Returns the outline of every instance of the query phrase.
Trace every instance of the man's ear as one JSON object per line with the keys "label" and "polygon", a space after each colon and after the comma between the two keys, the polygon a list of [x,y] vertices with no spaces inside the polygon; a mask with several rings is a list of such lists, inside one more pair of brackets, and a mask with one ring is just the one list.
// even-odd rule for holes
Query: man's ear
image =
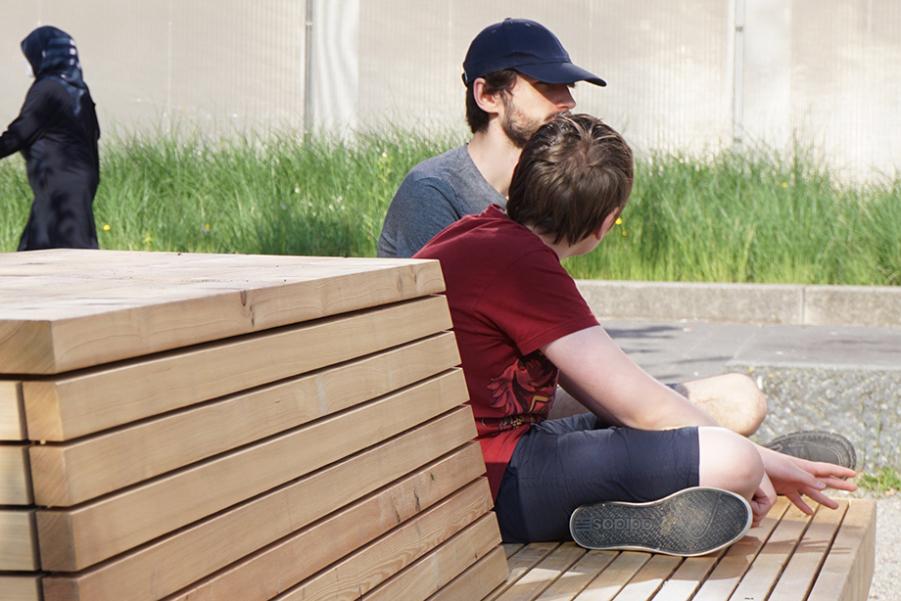
{"label": "man's ear", "polygon": [[473,96],[476,103],[480,109],[489,114],[498,114],[500,110],[499,106],[503,104],[500,92],[490,94],[486,92],[486,83],[484,78],[477,78],[473,83]]}

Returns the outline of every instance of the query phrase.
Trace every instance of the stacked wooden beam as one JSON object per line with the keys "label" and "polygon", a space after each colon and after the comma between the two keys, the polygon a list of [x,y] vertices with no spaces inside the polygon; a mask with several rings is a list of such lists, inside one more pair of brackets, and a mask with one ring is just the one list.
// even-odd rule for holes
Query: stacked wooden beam
{"label": "stacked wooden beam", "polygon": [[61,250],[0,255],[0,512],[0,599],[15,601],[141,601],[371,599],[481,598],[506,578],[507,569],[474,429],[450,322],[438,263],[427,261],[208,255]]}

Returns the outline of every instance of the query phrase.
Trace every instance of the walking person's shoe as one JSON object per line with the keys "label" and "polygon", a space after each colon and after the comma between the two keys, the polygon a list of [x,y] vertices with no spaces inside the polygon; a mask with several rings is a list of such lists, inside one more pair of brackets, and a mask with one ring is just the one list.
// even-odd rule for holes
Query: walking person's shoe
{"label": "walking person's shoe", "polygon": [[743,537],[752,525],[752,513],[749,503],[738,494],[716,488],[696,487],[682,490],[660,500],[645,503],[607,502],[581,506],[573,512],[570,522],[570,531],[576,543],[589,549],[639,550],[681,556],[702,555],[716,551],[730,545]]}
{"label": "walking person's shoe", "polygon": [[834,433],[822,431],[799,431],[776,438],[763,446],[781,453],[807,460],[829,463],[853,469],[856,467],[856,453],[853,444],[844,436]]}

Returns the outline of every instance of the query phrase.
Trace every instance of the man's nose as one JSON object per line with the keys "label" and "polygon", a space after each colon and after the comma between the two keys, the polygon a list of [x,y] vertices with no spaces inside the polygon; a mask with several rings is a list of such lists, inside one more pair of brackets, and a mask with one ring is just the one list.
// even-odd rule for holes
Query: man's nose
{"label": "man's nose", "polygon": [[558,110],[563,111],[572,110],[577,105],[571,93],[571,89],[568,85],[555,86],[552,102],[557,106]]}

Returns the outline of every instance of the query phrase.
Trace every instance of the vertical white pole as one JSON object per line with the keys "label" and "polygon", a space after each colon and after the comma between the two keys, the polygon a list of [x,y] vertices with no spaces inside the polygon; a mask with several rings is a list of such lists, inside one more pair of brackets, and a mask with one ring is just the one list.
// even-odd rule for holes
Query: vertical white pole
{"label": "vertical white pole", "polygon": [[315,0],[306,0],[305,33],[304,80],[304,137],[306,138],[312,133],[314,124],[313,82],[314,68],[313,52],[314,44],[313,34],[314,12],[314,4]]}
{"label": "vertical white pole", "polygon": [[735,0],[734,33],[734,75],[733,98],[733,150],[739,150],[742,144],[743,134],[743,80],[744,76],[743,69],[744,52],[745,0]]}

